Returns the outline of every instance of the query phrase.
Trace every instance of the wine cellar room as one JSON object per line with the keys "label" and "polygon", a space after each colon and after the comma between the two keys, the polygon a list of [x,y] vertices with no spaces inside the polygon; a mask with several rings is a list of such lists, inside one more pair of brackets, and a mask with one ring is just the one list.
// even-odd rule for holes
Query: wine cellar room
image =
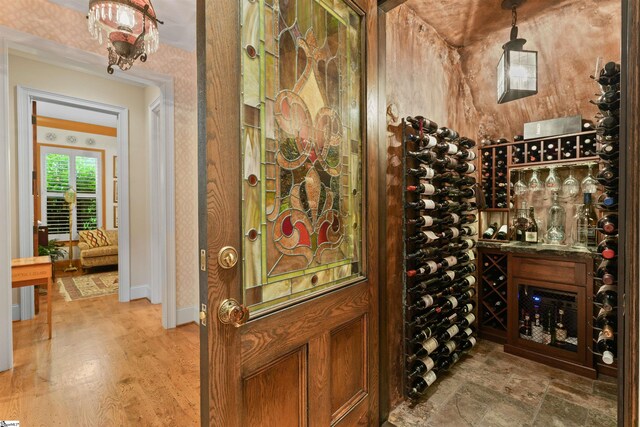
{"label": "wine cellar room", "polygon": [[382,288],[381,341],[381,412],[395,426],[575,426],[623,426],[624,396],[621,325],[622,313],[618,288],[618,209],[624,196],[619,187],[621,85],[622,5],[620,0],[394,0],[380,21],[380,62],[386,65],[381,78],[386,99],[386,201],[385,226],[386,286]]}

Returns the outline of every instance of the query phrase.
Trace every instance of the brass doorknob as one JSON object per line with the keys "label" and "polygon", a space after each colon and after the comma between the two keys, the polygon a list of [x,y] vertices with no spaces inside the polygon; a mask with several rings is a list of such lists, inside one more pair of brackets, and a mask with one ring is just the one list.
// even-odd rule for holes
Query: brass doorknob
{"label": "brass doorknob", "polygon": [[223,301],[219,307],[218,313],[218,317],[221,323],[226,324],[230,324],[236,327],[240,327],[242,324],[246,323],[249,318],[249,310],[238,302],[236,299],[231,298]]}

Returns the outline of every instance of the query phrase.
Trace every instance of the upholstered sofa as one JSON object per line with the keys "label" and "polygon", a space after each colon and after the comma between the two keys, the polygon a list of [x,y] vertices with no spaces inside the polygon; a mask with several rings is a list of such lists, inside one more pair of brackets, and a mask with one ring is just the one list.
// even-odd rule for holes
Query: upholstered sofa
{"label": "upholstered sofa", "polygon": [[87,239],[83,232],[79,233],[79,241],[78,246],[80,250],[80,258],[83,269],[101,266],[118,265],[118,230],[104,230],[109,240],[109,244],[96,247],[92,247],[91,243],[87,241]]}

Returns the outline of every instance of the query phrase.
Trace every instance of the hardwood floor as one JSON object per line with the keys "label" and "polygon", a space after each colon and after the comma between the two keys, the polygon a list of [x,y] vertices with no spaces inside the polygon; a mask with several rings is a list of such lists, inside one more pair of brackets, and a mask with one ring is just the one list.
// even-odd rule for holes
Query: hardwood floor
{"label": "hardwood floor", "polygon": [[47,341],[46,310],[46,298],[42,298],[40,314],[33,320],[13,323],[14,339],[14,370],[0,373],[0,420],[20,420],[23,426],[164,426],[168,425],[195,426],[199,424],[199,343],[198,328],[194,323],[165,331],[161,325],[161,305],[152,305],[145,299],[120,304],[114,295],[66,303],[54,284],[53,307],[53,338]]}

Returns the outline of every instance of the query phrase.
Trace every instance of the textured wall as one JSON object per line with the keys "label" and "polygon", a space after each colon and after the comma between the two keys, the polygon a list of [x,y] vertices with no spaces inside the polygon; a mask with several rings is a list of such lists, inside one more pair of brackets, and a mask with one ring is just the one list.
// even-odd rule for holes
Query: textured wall
{"label": "textured wall", "polygon": [[519,25],[520,36],[528,40],[525,48],[538,51],[539,71],[539,93],[534,96],[500,105],[496,103],[496,67],[502,51],[501,45],[508,40],[509,32],[508,28],[491,34],[483,40],[461,49],[462,70],[471,91],[472,103],[478,113],[475,135],[504,136],[509,139],[523,132],[523,124],[527,122],[581,114],[586,118],[592,119],[597,110],[589,101],[597,91],[597,85],[588,77],[595,72],[596,57],[603,57],[607,60],[620,60],[621,13],[619,0],[577,0],[548,10],[529,20],[521,13]]}
{"label": "textured wall", "polygon": [[[177,302],[178,308],[197,306],[198,299],[198,268],[197,184],[197,104],[196,75],[196,57],[194,53],[161,44],[157,53],[153,54],[145,64],[136,63],[135,68],[146,69],[172,76],[174,80],[175,100],[175,173],[176,195],[176,250]],[[62,7],[44,0],[0,0],[0,25],[37,36],[64,45],[105,56],[106,65],[106,50],[88,35],[86,17],[82,13]],[[195,31],[195,27],[186,30]]]}
{"label": "textured wall", "polygon": [[[435,121],[441,126],[451,127],[466,135],[474,135],[475,131],[471,124],[475,122],[475,110],[469,102],[471,98],[462,73],[459,53],[439,36],[434,29],[423,21],[408,7],[400,6],[386,15],[386,80],[387,106],[392,105],[392,118],[388,114],[387,165],[386,172],[387,208],[388,212],[386,230],[386,236],[397,236],[401,227],[402,197],[402,156],[401,133],[398,119],[407,116],[422,115]],[[380,345],[389,349],[387,359],[380,359],[387,369],[386,374],[389,385],[389,403],[392,408],[402,399],[401,373],[403,364],[402,313],[398,308],[402,306],[401,272],[402,268],[402,238],[389,238],[386,245],[387,261],[386,265],[387,287],[382,291],[386,310],[381,321],[381,328],[386,328],[387,340]]]}

